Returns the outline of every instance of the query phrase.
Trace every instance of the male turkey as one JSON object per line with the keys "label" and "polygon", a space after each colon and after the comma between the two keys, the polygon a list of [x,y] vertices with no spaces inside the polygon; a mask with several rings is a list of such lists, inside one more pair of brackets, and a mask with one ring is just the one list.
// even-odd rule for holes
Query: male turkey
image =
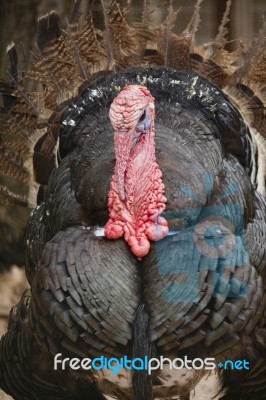
{"label": "male turkey", "polygon": [[[229,2],[215,41],[195,48],[194,37],[198,25],[200,0],[198,0],[189,27],[178,37],[171,30],[176,14],[170,5],[167,20],[155,28],[148,23],[150,12],[144,1],[143,22],[135,26],[126,23],[128,8],[122,9],[116,1],[102,2],[105,24],[104,31],[96,29],[91,20],[81,23],[80,0],[75,3],[65,31],[60,32],[57,14],[53,12],[39,20],[35,71],[29,75],[43,84],[42,93],[27,93],[17,77],[13,45],[9,50],[14,94],[6,94],[13,102],[4,138],[6,157],[2,170],[27,183],[30,190],[38,182],[38,204],[28,222],[25,236],[27,276],[32,289],[11,313],[8,332],[0,342],[0,381],[2,388],[16,399],[104,399],[108,395],[116,399],[189,399],[190,393],[206,371],[197,367],[171,371],[167,365],[150,375],[145,371],[123,369],[116,376],[109,370],[53,370],[54,356],[61,352],[62,358],[163,357],[195,360],[214,357],[220,366],[227,360],[246,360],[250,368],[237,371],[220,369],[223,392],[219,399],[266,399],[264,369],[266,345],[265,328],[266,299],[264,294],[266,257],[265,252],[266,225],[265,180],[265,118],[262,97],[265,90],[263,30],[237,68],[237,53],[229,53],[224,49]],[[29,200],[2,188],[2,196],[12,202],[29,204]]]}

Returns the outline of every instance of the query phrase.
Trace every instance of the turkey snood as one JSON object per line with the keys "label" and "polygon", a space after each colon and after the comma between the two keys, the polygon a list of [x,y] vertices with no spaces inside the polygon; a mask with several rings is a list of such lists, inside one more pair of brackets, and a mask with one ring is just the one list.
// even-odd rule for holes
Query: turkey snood
{"label": "turkey snood", "polygon": [[160,240],[168,234],[168,223],[160,214],[165,210],[166,197],[164,195],[164,185],[162,181],[162,174],[155,160],[154,121],[154,99],[147,88],[139,85],[130,85],[123,88],[111,105],[109,116],[115,131],[114,135],[116,162],[114,174],[112,178],[108,198],[109,220],[105,227],[105,236],[110,239],[116,239],[123,236],[131,248],[132,252],[140,259],[149,253],[150,245],[149,240]]}

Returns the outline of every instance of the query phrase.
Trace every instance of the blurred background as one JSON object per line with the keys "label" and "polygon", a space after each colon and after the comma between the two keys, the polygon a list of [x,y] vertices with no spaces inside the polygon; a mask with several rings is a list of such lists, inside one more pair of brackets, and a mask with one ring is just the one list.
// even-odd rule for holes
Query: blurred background
{"label": "blurred background", "polygon": [[[65,20],[72,7],[74,0],[0,0],[0,79],[7,79],[7,69],[6,46],[13,41],[17,45],[19,56],[19,70],[25,70],[30,68],[31,53],[33,49],[36,33],[37,19],[53,9],[57,10],[61,19],[62,26],[64,26]],[[30,211],[16,207],[6,207],[0,206],[0,336],[5,331],[10,307],[18,301],[27,284],[23,270],[24,255],[23,250],[23,232]],[[238,47],[241,41],[250,41],[261,29],[266,8],[266,0],[232,0],[230,15],[230,21],[227,26],[229,31],[228,38],[228,49],[234,49]],[[226,7],[227,0],[204,0],[201,6],[201,24],[196,36],[198,45],[214,38]],[[196,0],[173,0],[174,9],[181,8],[174,31],[178,33],[182,32],[191,18]],[[83,12],[87,13],[92,10],[95,24],[100,27],[103,23],[101,8],[101,0],[83,0]],[[167,15],[168,1],[156,0],[149,0],[153,8],[158,7],[153,13],[153,20],[156,25]],[[131,10],[128,18],[137,21],[141,18],[143,0],[131,0]],[[203,388],[195,394],[194,398],[198,400],[211,398],[211,386],[215,386],[214,380],[208,380],[208,384],[203,382]],[[5,177],[0,172],[0,184],[5,182]],[[0,392],[0,400],[9,398]],[[127,0],[117,0],[120,4],[125,5]],[[0,143],[0,158],[1,156],[1,141]]]}

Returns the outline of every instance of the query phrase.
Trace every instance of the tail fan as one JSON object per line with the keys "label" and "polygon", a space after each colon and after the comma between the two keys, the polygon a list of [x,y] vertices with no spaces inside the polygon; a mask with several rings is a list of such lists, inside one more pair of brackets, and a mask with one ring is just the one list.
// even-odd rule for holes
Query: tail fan
{"label": "tail fan", "polygon": [[[165,21],[155,27],[152,21],[152,13],[148,1],[143,2],[142,18],[137,22],[129,21],[130,1],[123,7],[117,0],[101,0],[105,26],[101,29],[95,25],[91,11],[86,19],[82,13],[82,0],[76,0],[64,30],[60,28],[57,12],[52,12],[39,19],[36,49],[34,54],[32,71],[19,74],[17,68],[17,56],[14,44],[9,45],[7,52],[9,57],[9,82],[0,81],[0,90],[3,100],[2,113],[6,114],[6,122],[1,131],[0,147],[1,157],[0,167],[1,173],[22,184],[22,193],[16,193],[10,187],[1,189],[0,202],[32,207],[34,206],[39,185],[46,187],[50,174],[60,160],[58,153],[58,141],[61,130],[61,115],[66,106],[74,99],[80,89],[100,76],[131,67],[153,67],[162,66],[195,71],[222,88],[237,105],[251,128],[254,151],[252,176],[253,182],[261,192],[265,192],[265,156],[266,150],[265,117],[264,113],[265,101],[265,23],[258,36],[250,45],[231,52],[226,49],[228,31],[226,25],[229,19],[231,0],[227,1],[225,11],[216,37],[208,43],[198,46],[196,40],[196,33],[200,23],[200,7],[203,0],[196,0],[194,13],[186,29],[179,34],[172,33],[172,29],[177,22],[181,11],[173,9],[172,1],[169,1],[169,11]],[[36,81],[38,86],[37,92],[26,90],[25,78]]]}

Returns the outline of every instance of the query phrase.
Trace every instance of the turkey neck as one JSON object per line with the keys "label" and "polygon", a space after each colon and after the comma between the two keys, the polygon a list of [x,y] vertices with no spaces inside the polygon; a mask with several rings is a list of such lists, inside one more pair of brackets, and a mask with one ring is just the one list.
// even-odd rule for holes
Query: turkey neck
{"label": "turkey neck", "polygon": [[110,117],[115,130],[115,151],[116,159],[115,172],[112,178],[108,201],[109,214],[110,218],[105,228],[106,237],[110,239],[116,239],[123,236],[130,246],[132,251],[139,259],[148,254],[150,247],[149,240],[159,240],[168,234],[168,226],[166,220],[159,215],[165,210],[164,186],[162,182],[162,174],[155,159],[154,122],[154,100],[147,88],[136,85],[132,85],[123,89],[113,103],[110,110]]}
{"label": "turkey neck", "polygon": [[154,182],[154,177],[156,176],[156,172],[159,168],[155,160],[154,126],[151,126],[150,132],[140,138],[140,140],[132,150],[125,173],[124,185],[125,199],[125,203],[127,208],[134,217],[135,221],[138,221],[144,214],[143,206],[146,202],[146,200],[153,190]]}

